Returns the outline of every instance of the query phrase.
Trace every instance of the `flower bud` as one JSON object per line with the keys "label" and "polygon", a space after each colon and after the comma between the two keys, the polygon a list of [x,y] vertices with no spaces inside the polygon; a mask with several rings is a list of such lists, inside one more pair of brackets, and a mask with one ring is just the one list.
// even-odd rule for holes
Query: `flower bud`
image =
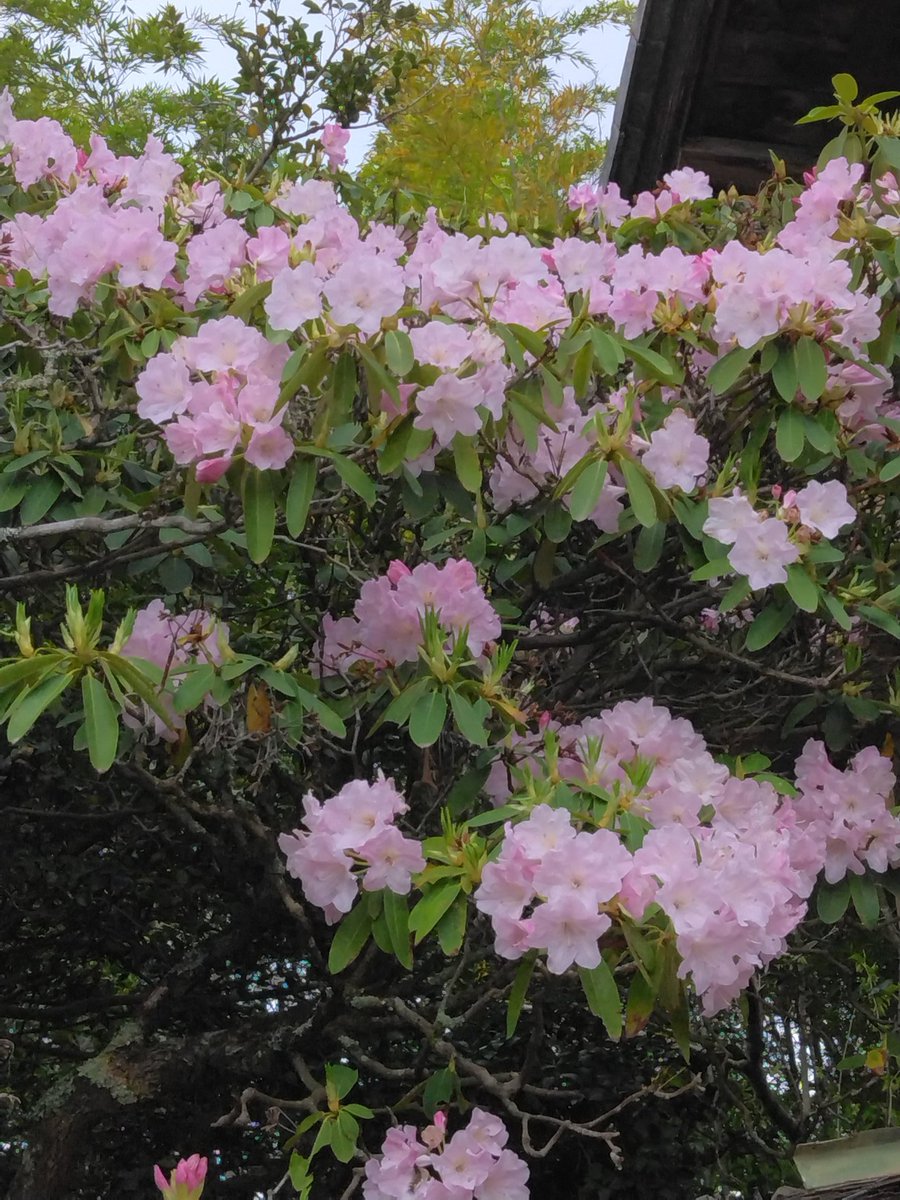
{"label": "flower bud", "polygon": [[188,1159],[182,1159],[171,1172],[168,1181],[158,1165],[154,1166],[154,1178],[156,1185],[166,1200],[200,1200],[203,1191],[208,1165],[208,1158],[195,1154]]}

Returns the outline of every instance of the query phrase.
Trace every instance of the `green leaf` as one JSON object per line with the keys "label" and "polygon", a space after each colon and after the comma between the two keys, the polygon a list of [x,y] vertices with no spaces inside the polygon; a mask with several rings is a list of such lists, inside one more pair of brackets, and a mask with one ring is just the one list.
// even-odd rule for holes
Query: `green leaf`
{"label": "green leaf", "polygon": [[82,677],[82,695],[85,717],[85,727],[91,764],[98,773],[105,773],[115,760],[119,735],[119,711],[101,682],[86,670]]}
{"label": "green leaf", "polygon": [[824,602],[829,611],[839,626],[849,633],[852,629],[852,620],[843,604],[833,594],[825,592],[823,595]]}
{"label": "green leaf", "polygon": [[414,365],[415,357],[413,346],[409,335],[403,331],[397,330],[388,332],[385,336],[385,351],[387,364],[394,373],[401,376],[407,375]]}
{"label": "green leaf", "polygon": [[617,1041],[621,1036],[623,1029],[623,1020],[620,997],[617,985],[608,964],[602,959],[598,966],[590,969],[582,967],[578,969],[584,992],[591,1012],[602,1020],[611,1039]]}
{"label": "green leaf", "polygon": [[804,336],[797,342],[794,352],[799,388],[809,402],[817,401],[822,395],[827,385],[827,365],[824,350],[816,340],[808,336]]}
{"label": "green leaf", "polygon": [[652,526],[640,528],[635,547],[634,562],[635,568],[642,573],[650,572],[658,563],[664,546],[666,535],[666,522],[658,521]]}
{"label": "green leaf", "polygon": [[402,965],[408,970],[412,970],[413,963],[408,924],[409,915],[406,897],[397,894],[389,889],[384,889],[383,894],[384,911],[393,952]]}
{"label": "green leaf", "polygon": [[683,373],[680,367],[655,351],[630,341],[623,341],[623,345],[627,355],[651,377],[663,383],[676,385],[682,381]]}
{"label": "green leaf", "polygon": [[629,989],[626,1007],[624,1033],[626,1038],[633,1037],[642,1032],[648,1023],[654,1008],[657,993],[642,972],[638,971],[633,977]]}
{"label": "green leaf", "polygon": [[330,1099],[332,1095],[337,1100],[341,1100],[351,1091],[358,1081],[359,1076],[357,1070],[343,1064],[335,1064],[329,1063],[325,1065],[326,1083],[326,1090]]}
{"label": "green leaf", "polygon": [[409,927],[415,936],[415,944],[418,945],[434,928],[455,901],[461,890],[461,884],[458,878],[439,882],[428,889],[414,907],[409,918]]}
{"label": "green leaf", "polygon": [[732,573],[733,569],[727,557],[721,557],[710,561],[693,571],[690,577],[692,581],[703,582],[713,579],[719,579]]}
{"label": "green leaf", "polygon": [[308,1160],[295,1152],[291,1156],[289,1163],[289,1174],[291,1185],[302,1195],[307,1189],[312,1180],[309,1170]]}
{"label": "green leaf", "polygon": [[340,455],[335,455],[332,460],[337,473],[344,483],[363,499],[370,508],[376,502],[376,490],[375,483],[366,472],[350,459]]}
{"label": "green leaf", "polygon": [[272,280],[267,280],[247,287],[234,301],[228,309],[228,315],[242,319],[250,315],[253,311],[269,294],[272,288]]}
{"label": "green leaf", "polygon": [[854,77],[847,73],[838,73],[832,77],[831,81],[836,95],[847,104],[852,104],[858,95],[858,85]]}
{"label": "green leaf", "polygon": [[882,468],[879,477],[882,482],[889,482],[900,476],[900,453],[895,453]]}
{"label": "green leaf", "polygon": [[554,543],[558,545],[564,542],[570,531],[572,523],[572,516],[569,510],[558,502],[552,502],[544,514],[543,523],[546,536]]}
{"label": "green leaf", "polygon": [[326,703],[319,696],[297,685],[296,690],[296,695],[301,704],[316,715],[322,727],[335,736],[342,739],[347,735],[346,727],[341,717]]}
{"label": "green leaf", "polygon": [[719,359],[712,367],[707,374],[707,384],[714,395],[718,396],[723,394],[731,388],[747,367],[754,356],[755,350],[738,347]]}
{"label": "green leaf", "polygon": [[798,373],[793,348],[789,346],[782,346],[771,372],[773,382],[778,393],[785,402],[789,404],[793,402],[798,388]]}
{"label": "green leaf", "polygon": [[536,962],[537,952],[532,950],[523,957],[517,970],[508,1001],[506,1025],[506,1038],[511,1038],[515,1033],[522,1010]]}
{"label": "green leaf", "polygon": [[857,610],[859,615],[870,624],[874,625],[900,640],[900,624],[896,619],[877,607],[862,604]]}
{"label": "green leaf", "polygon": [[834,924],[842,918],[848,906],[850,898],[850,884],[847,878],[834,885],[830,885],[823,881],[818,884],[816,898],[817,912],[820,919],[827,924]]}
{"label": "green leaf", "polygon": [[778,419],[776,430],[776,448],[781,458],[787,462],[793,462],[799,457],[803,450],[806,436],[805,424],[803,414],[794,408],[790,407],[784,409]]}
{"label": "green leaf", "polygon": [[814,613],[818,607],[820,595],[818,587],[805,570],[802,565],[795,563],[787,567],[787,579],[784,586],[798,608],[809,613]]}
{"label": "green leaf", "polygon": [[357,902],[355,906],[343,919],[337,929],[330,951],[328,961],[328,970],[333,974],[339,973],[355,960],[368,940],[371,932],[372,920],[367,903],[364,899]]}
{"label": "green leaf", "polygon": [[591,341],[587,341],[576,354],[573,366],[573,385],[576,397],[580,400],[585,398],[589,392],[593,375],[594,353],[594,346]]}
{"label": "green leaf", "polygon": [[422,1101],[425,1114],[429,1119],[433,1118],[440,1105],[451,1100],[457,1088],[457,1077],[454,1071],[444,1067],[430,1076],[423,1093]]}
{"label": "green leaf", "polygon": [[183,676],[173,701],[176,712],[183,714],[193,710],[199,706],[210,691],[216,678],[216,670],[213,664],[206,662],[200,662]]}
{"label": "green leaf", "polygon": [[569,496],[569,511],[574,522],[586,520],[594,511],[598,505],[607,475],[607,463],[604,458],[588,465],[579,476]]}
{"label": "green leaf", "polygon": [[49,474],[41,477],[29,487],[20,509],[20,520],[22,525],[30,525],[35,524],[43,518],[59,497],[62,490],[62,481],[58,476]]}
{"label": "green leaf", "polygon": [[42,714],[75,679],[76,675],[74,669],[61,674],[55,673],[44,679],[14,702],[7,726],[7,736],[10,743],[14,744],[24,737]]}
{"label": "green leaf", "polygon": [[439,943],[444,954],[452,957],[459,953],[465,936],[469,907],[465,896],[460,896],[444,915],[437,924],[436,929]]}
{"label": "green leaf", "polygon": [[490,713],[490,707],[484,699],[479,697],[474,703],[457,691],[451,689],[449,696],[454,719],[461,734],[472,744],[483,747],[487,745],[488,738],[485,722]]}
{"label": "green leaf", "polygon": [[473,439],[456,433],[453,440],[453,450],[456,473],[459,480],[467,491],[477,494],[481,490],[482,478],[482,472],[478,452]]}
{"label": "green leaf", "polygon": [[749,597],[751,593],[749,582],[746,578],[738,578],[730,587],[720,602],[718,607],[720,612],[725,613],[733,610]]}
{"label": "green leaf", "polygon": [[615,376],[625,357],[623,349],[617,340],[608,333],[594,326],[591,330],[591,339],[593,343],[596,356],[602,370],[606,376]]}
{"label": "green leaf", "polygon": [[245,529],[249,556],[254,563],[260,564],[266,560],[271,549],[274,538],[276,519],[275,499],[271,472],[248,468],[245,473],[243,484],[243,502]]}
{"label": "green leaf", "polygon": [[791,605],[782,605],[770,604],[755,617],[746,634],[745,647],[748,651],[755,652],[765,647],[775,640],[790,621],[794,611]]}
{"label": "green leaf", "polygon": [[353,1116],[343,1108],[338,1112],[334,1125],[331,1141],[332,1152],[341,1163],[349,1163],[354,1157],[359,1130],[359,1125]]}
{"label": "green leaf", "polygon": [[315,490],[317,474],[317,465],[314,459],[309,457],[302,457],[296,463],[292,472],[285,504],[285,514],[288,531],[292,538],[298,538],[305,528],[310,506]]}
{"label": "green leaf", "polygon": [[649,528],[657,523],[658,518],[655,498],[643,471],[632,459],[623,457],[619,463],[625,482],[635,517],[642,526]]}
{"label": "green leaf", "polygon": [[851,898],[860,920],[864,926],[871,927],[876,924],[881,915],[880,903],[877,888],[871,877],[867,874],[857,875],[852,873],[848,875]]}
{"label": "green leaf", "polygon": [[417,746],[424,748],[434,744],[442,732],[447,714],[447,695],[442,689],[427,693],[421,701],[412,711],[409,723],[409,731],[411,739]]}

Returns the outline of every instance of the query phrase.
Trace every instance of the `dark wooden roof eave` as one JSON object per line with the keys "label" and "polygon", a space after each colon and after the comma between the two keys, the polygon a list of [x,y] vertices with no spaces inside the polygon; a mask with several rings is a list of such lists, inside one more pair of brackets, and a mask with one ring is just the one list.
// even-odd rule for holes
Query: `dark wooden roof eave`
{"label": "dark wooden roof eave", "polygon": [[655,186],[658,180],[679,161],[682,140],[698,77],[704,65],[717,14],[716,0],[642,0],[630,38],[610,139],[610,149],[603,166],[602,181],[616,181],[626,196]]}

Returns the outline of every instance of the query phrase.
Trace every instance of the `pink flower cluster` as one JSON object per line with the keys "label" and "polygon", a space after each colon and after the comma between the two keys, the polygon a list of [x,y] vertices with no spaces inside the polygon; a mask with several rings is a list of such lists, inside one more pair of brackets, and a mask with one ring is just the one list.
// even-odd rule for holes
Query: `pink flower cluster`
{"label": "pink flower cluster", "polygon": [[503,1122],[485,1110],[474,1108],[466,1128],[446,1138],[446,1118],[442,1112],[436,1115],[434,1125],[423,1131],[421,1141],[414,1126],[400,1126],[389,1130],[380,1155],[366,1162],[363,1195],[366,1200],[528,1200],[528,1167],[522,1159],[506,1146],[508,1134]]}
{"label": "pink flower cluster", "polygon": [[[229,630],[227,624],[219,622],[206,611],[200,609],[178,616],[169,613],[161,599],[156,599],[137,612],[131,634],[122,649],[123,655],[145,661],[157,667],[171,679],[177,679],[184,666],[196,662],[222,663],[223,647],[227,645]],[[136,730],[148,725],[160,738],[171,741],[177,740],[178,730],[184,729],[184,718],[175,711],[167,694],[160,690],[159,702],[168,714],[169,724],[144,704],[143,723],[125,712],[122,720]],[[209,696],[206,703],[215,704]]]}
{"label": "pink flower cluster", "polygon": [[317,656],[318,668],[322,675],[347,672],[356,662],[368,662],[378,669],[417,660],[422,640],[422,623],[427,611],[433,611],[453,642],[466,629],[468,648],[474,657],[480,656],[487,644],[500,636],[502,622],[477,581],[475,569],[468,560],[449,559],[441,568],[426,562],[411,569],[398,560],[393,561],[386,575],[364,582],[352,616],[336,620],[327,614],[323,621],[322,637]]}
{"label": "pink flower cluster", "polygon": [[[729,547],[727,559],[735,571],[746,576],[752,589],[757,590],[787,581],[786,567],[801,558],[799,545],[790,539],[788,525],[778,517],[771,517],[755,510],[746,498],[736,490],[732,496],[712,498],[709,502],[708,516],[703,525],[703,533]],[[780,513],[789,518],[794,508],[802,526],[808,531],[828,538],[835,537],[843,527],[854,522],[857,514],[848,501],[845,485],[835,480],[822,483],[813,479],[802,490],[785,495]]]}
{"label": "pink flower cluster", "polygon": [[[646,700],[622,703],[575,726],[555,727],[557,776],[573,784],[604,788],[614,803],[645,819],[649,827],[640,848],[631,856],[611,830],[579,831],[568,811],[539,803],[520,824],[507,823],[499,857],[485,866],[475,902],[492,920],[498,954],[515,959],[531,948],[547,949],[549,970],[560,973],[573,964],[590,967],[599,963],[599,941],[621,908],[637,921],[652,916],[654,904],[671,920],[681,960],[680,975],[690,976],[708,1014],[721,1010],[736,998],[754,973],[785,951],[787,937],[806,913],[806,901],[822,869],[830,883],[866,866],[880,872],[900,862],[900,822],[888,806],[894,778],[889,762],[873,749],[862,751],[844,772],[831,765],[821,743],[808,742],[796,766],[797,797],[780,796],[768,782],[736,778],[714,761],[691,724]],[[497,763],[487,789],[501,803],[514,791],[528,794],[528,777],[545,771],[540,734],[515,741],[513,775]],[[627,772],[643,761],[651,767],[646,784],[636,789]]]}
{"label": "pink flower cluster", "polygon": [[667,418],[661,428],[651,434],[648,449],[643,453],[642,464],[653,476],[660,489],[678,487],[686,493],[693,491],[707,471],[710,449],[709,440],[696,433],[695,421],[681,409],[677,407]]}
{"label": "pink flower cluster", "polygon": [[165,441],[178,464],[198,463],[197,476],[201,481],[216,481],[229,467],[239,450],[248,463],[261,470],[282,469],[293,453],[294,443],[282,425],[286,410],[278,407],[281,374],[289,353],[287,346],[270,343],[259,331],[235,317],[227,316],[205,322],[195,336],[177,338],[171,351],[153,356],[137,380],[138,415],[164,427]]}
{"label": "pink flower cluster", "polygon": [[[597,440],[592,428],[595,419],[605,423],[611,414],[603,405],[595,405],[585,414],[575,400],[573,390],[566,388],[561,406],[547,405],[547,410],[557,429],[543,426],[539,430],[536,449],[530,449],[519,435],[510,427],[490,475],[489,486],[494,504],[501,513],[516,504],[530,502],[541,490],[556,485],[571,468],[596,446]],[[615,532],[622,510],[619,500],[626,490],[606,478],[595,509],[589,517],[603,532]],[[571,497],[565,496],[562,502],[567,503]]]}
{"label": "pink flower cluster", "polygon": [[181,1159],[167,1180],[159,1165],[154,1166],[154,1180],[158,1189],[166,1200],[199,1200],[203,1192],[208,1168],[208,1158],[195,1154],[187,1159]]}
{"label": "pink flower cluster", "polygon": [[351,782],[322,804],[310,792],[303,798],[305,829],[279,836],[279,846],[286,857],[289,874],[300,880],[304,893],[311,903],[323,909],[328,923],[333,923],[352,908],[358,894],[360,878],[365,891],[387,890],[404,895],[410,891],[412,875],[424,869],[425,862],[419,843],[403,835],[394,824],[395,817],[407,811],[406,803],[391,781],[379,775],[374,785],[358,779]]}

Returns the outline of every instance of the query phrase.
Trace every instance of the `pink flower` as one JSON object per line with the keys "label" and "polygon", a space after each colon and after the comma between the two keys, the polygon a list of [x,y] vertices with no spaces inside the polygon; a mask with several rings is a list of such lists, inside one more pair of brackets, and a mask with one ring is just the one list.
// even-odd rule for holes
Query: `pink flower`
{"label": "pink flower", "polygon": [[736,492],[730,497],[715,497],[710,500],[708,506],[708,516],[703,525],[703,533],[725,545],[731,545],[741,536],[753,533],[760,521],[760,517],[746,498]]}
{"label": "pink flower", "polygon": [[354,326],[362,332],[370,335],[379,332],[383,318],[394,316],[402,305],[405,297],[405,286],[402,269],[382,255],[363,254],[341,265],[323,287],[330,306],[330,318],[337,326]]}
{"label": "pink flower", "polygon": [[417,429],[433,430],[439,445],[449,446],[458,432],[463,436],[472,436],[480,430],[483,420],[477,409],[483,401],[483,395],[470,379],[462,379],[450,374],[441,374],[435,383],[420,390],[415,400],[418,411],[414,424]]}
{"label": "pink flower", "polygon": [[574,891],[564,891],[537,907],[531,920],[530,944],[535,948],[547,950],[547,967],[552,974],[563,974],[573,963],[590,969],[599,965],[600,959],[599,938],[612,926],[608,915],[598,913],[596,905]]}
{"label": "pink flower", "polygon": [[159,1165],[154,1166],[154,1179],[157,1187],[167,1200],[199,1200],[204,1189],[208,1166],[208,1158],[195,1154],[188,1159],[181,1159],[167,1181]]}
{"label": "pink flower", "polygon": [[567,201],[569,209],[573,211],[582,210],[585,216],[589,217],[597,210],[599,199],[599,191],[597,187],[589,183],[583,183],[575,185],[571,185],[568,192]]}
{"label": "pink flower", "polygon": [[465,1130],[459,1130],[447,1143],[443,1153],[432,1158],[432,1164],[445,1186],[473,1191],[489,1177],[493,1164],[493,1159],[490,1153],[485,1149]]}
{"label": "pink flower", "polygon": [[260,470],[280,470],[287,464],[294,451],[294,443],[282,427],[278,420],[256,424],[244,454],[245,460]]}
{"label": "pink flower", "polygon": [[488,1176],[475,1190],[475,1200],[529,1200],[528,1180],[529,1176],[529,1169],[526,1163],[512,1151],[504,1149],[500,1153]]}
{"label": "pink flower", "polygon": [[846,487],[838,481],[834,480],[822,483],[812,479],[796,496],[794,502],[799,511],[803,524],[821,533],[828,538],[835,537],[843,527],[853,523],[856,518],[856,510],[848,503]]}
{"label": "pink flower", "polygon": [[703,172],[697,171],[689,167],[683,167],[663,175],[663,181],[674,195],[681,201],[703,200],[712,197],[713,193],[708,176]]}
{"label": "pink flower", "polygon": [[665,489],[677,486],[687,493],[693,491],[699,479],[705,474],[708,464],[710,445],[706,438],[696,433],[695,422],[682,409],[674,409],[662,427],[651,435],[649,449],[643,454],[642,463],[654,477],[659,487]]}
{"label": "pink flower", "polygon": [[325,124],[321,140],[322,148],[328,159],[329,166],[333,171],[346,163],[346,147],[350,137],[350,131],[334,123]]}
{"label": "pink flower", "polygon": [[365,890],[374,891],[386,888],[395,893],[405,895],[410,891],[412,875],[424,870],[426,863],[419,843],[402,835],[395,827],[386,827],[358,847],[358,854],[368,862],[368,868],[362,884]]}
{"label": "pink flower", "polygon": [[741,533],[737,541],[728,554],[728,559],[736,572],[746,575],[753,591],[787,581],[787,565],[796,562],[800,556],[799,548],[790,541],[787,529],[783,522],[773,518],[766,518],[751,530]]}
{"label": "pink flower", "polygon": [[275,276],[271,292],[266,299],[264,307],[273,330],[295,330],[308,321],[320,317],[323,311],[322,294],[322,284],[311,261],[303,261],[295,268],[284,269]]}
{"label": "pink flower", "polygon": [[192,393],[190,373],[184,361],[172,353],[160,353],[150,359],[135,384],[139,400],[137,411],[140,417],[161,424],[187,411]]}

